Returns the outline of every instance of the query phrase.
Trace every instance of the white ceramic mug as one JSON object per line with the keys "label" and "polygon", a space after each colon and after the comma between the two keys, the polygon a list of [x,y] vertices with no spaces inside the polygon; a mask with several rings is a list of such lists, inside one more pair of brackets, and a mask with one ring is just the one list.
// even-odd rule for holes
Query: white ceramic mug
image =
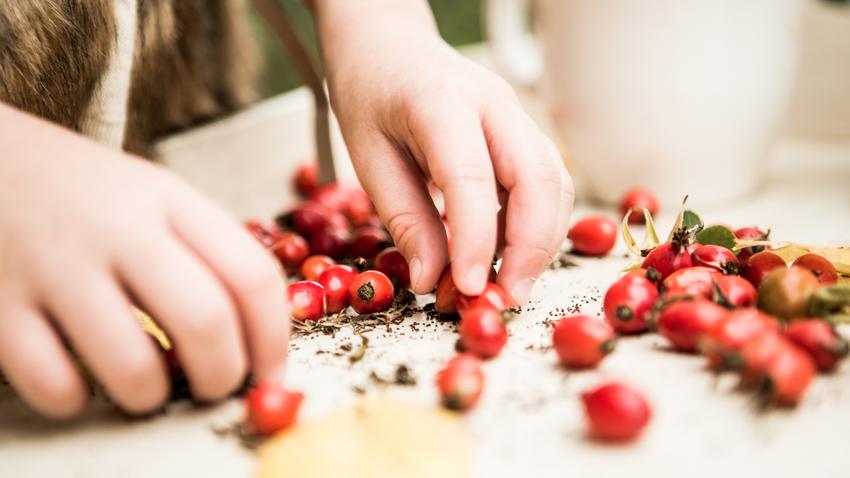
{"label": "white ceramic mug", "polygon": [[[804,0],[487,0],[486,26],[497,65],[516,81],[539,84],[556,127],[583,183],[581,187],[598,200],[615,203],[625,190],[633,186],[647,186],[667,205],[677,204],[688,193],[695,205],[727,201],[753,191],[762,177],[764,157],[782,121],[796,76],[797,26]],[[530,6],[537,41],[531,41],[522,27]]]}

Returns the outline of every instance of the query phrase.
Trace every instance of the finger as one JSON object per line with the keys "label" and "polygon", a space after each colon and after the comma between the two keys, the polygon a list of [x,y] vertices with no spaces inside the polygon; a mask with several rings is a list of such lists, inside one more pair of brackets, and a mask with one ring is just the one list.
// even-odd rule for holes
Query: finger
{"label": "finger", "polygon": [[275,379],[282,380],[285,367],[289,336],[289,322],[285,294],[284,274],[278,262],[266,251],[256,243],[234,219],[199,195],[193,193],[186,196],[181,204],[174,206],[171,220],[174,231],[206,266],[216,274],[220,282],[225,286],[237,308],[253,375],[258,380]]}
{"label": "finger", "polygon": [[[358,166],[358,177],[363,187],[369,194],[379,215],[393,238],[394,242],[409,264],[412,290],[420,294],[431,292],[448,260],[447,241],[442,221],[426,187],[424,178],[414,161],[404,156],[385,137],[379,136],[352,146],[352,159]],[[360,158],[381,158],[381,161],[359,161]],[[389,183],[386,178],[393,178]]]}
{"label": "finger", "polygon": [[447,216],[452,238],[451,258],[454,281],[461,293],[471,295],[480,294],[485,286],[496,246],[497,210],[496,184],[494,174],[479,118],[476,114],[450,113],[444,108],[421,112],[411,124],[411,130],[425,157],[435,184],[444,192]]}
{"label": "finger", "polygon": [[78,414],[83,410],[89,395],[88,388],[59,337],[47,320],[40,312],[23,305],[7,306],[0,312],[4,320],[0,320],[0,368],[21,397],[35,409],[44,415],[55,418],[67,418]]}
{"label": "finger", "polygon": [[124,292],[112,277],[96,272],[77,271],[76,281],[84,285],[84,293],[61,290],[45,295],[49,312],[60,321],[63,330],[88,369],[104,387],[108,395],[123,409],[131,413],[145,413],[153,410],[164,402],[170,390],[164,362],[151,338],[143,331],[132,312],[131,305]]}
{"label": "finger", "polygon": [[484,117],[484,128],[499,183],[509,192],[505,229],[505,248],[498,281],[511,295],[518,304],[524,303],[530,295],[535,281],[548,265],[562,240],[559,236],[564,225],[563,217],[570,207],[564,204],[567,196],[562,183],[562,172],[563,166],[547,145],[531,119],[517,106],[510,105],[492,109]]}
{"label": "finger", "polygon": [[148,242],[149,246],[119,259],[118,270],[121,277],[145,311],[149,313],[166,332],[174,344],[178,358],[189,381],[193,397],[201,401],[214,401],[225,397],[242,384],[247,368],[247,361],[235,309],[226,291],[211,272],[174,238],[163,232],[161,237],[152,237]]}
{"label": "finger", "polygon": [[[561,185],[560,191],[562,196],[559,208],[558,219],[556,223],[556,228],[553,239],[556,244],[556,252],[561,249],[565,240],[569,227],[575,196],[573,180],[565,166],[559,168]],[[562,156],[553,141],[544,134],[540,133],[543,140],[552,157],[556,158],[560,166],[565,164]]]}

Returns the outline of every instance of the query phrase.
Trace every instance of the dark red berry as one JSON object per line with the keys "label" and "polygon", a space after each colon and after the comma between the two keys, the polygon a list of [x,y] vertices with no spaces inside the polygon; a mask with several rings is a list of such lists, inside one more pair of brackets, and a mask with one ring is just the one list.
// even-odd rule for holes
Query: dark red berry
{"label": "dark red berry", "polygon": [[651,409],[642,394],[627,386],[616,383],[609,383],[582,394],[582,399],[588,421],[590,435],[596,438],[605,440],[622,441],[632,440],[638,436],[648,423],[651,417]]}
{"label": "dark red berry", "polygon": [[763,370],[753,370],[756,379],[761,381],[761,388],[763,395],[780,405],[795,405],[801,401],[814,376],[816,369],[812,358],[805,352],[796,346],[790,344],[782,348],[768,360]]}
{"label": "dark red berry", "polygon": [[741,275],[749,281],[757,288],[766,275],[773,270],[779,268],[786,268],[787,266],[785,262],[781,257],[770,251],[762,251],[751,256],[743,266]]}
{"label": "dark red berry", "polygon": [[324,255],[311,255],[304,260],[300,269],[301,275],[305,280],[314,281],[318,281],[321,274],[336,263],[332,258]]}
{"label": "dark red berry", "polygon": [[802,267],[812,272],[818,279],[820,283],[826,285],[835,284],[838,278],[838,274],[834,265],[826,258],[818,254],[808,253],[799,257],[793,262],[792,266]]}
{"label": "dark red berry", "polygon": [[393,302],[394,296],[394,289],[391,281],[386,275],[378,271],[371,270],[357,274],[351,282],[349,289],[349,300],[350,304],[355,311],[360,314],[366,314],[380,312],[389,309]]}
{"label": "dark red berry", "polygon": [[387,232],[381,227],[368,225],[359,227],[354,231],[351,246],[351,254],[355,257],[361,257],[368,260],[375,258],[380,252],[386,248],[391,246],[392,242]]}
{"label": "dark red berry", "polygon": [[247,392],[246,400],[247,421],[252,431],[258,435],[268,436],[288,427],[295,423],[304,395],[300,392],[289,391],[279,385],[271,383],[261,383]]}
{"label": "dark red berry", "polygon": [[445,314],[457,314],[457,298],[460,293],[456,287],[453,280],[452,275],[451,264],[444,269],[437,284],[435,292],[435,310],[440,313]]}
{"label": "dark red berry", "polygon": [[584,315],[565,316],[555,325],[553,333],[553,346],[562,364],[569,367],[581,368],[592,367],[599,363],[603,358],[614,350],[616,344],[616,340],[613,330],[603,321],[597,318]]}
{"label": "dark red berry", "polygon": [[574,250],[580,254],[590,256],[605,256],[614,247],[618,230],[615,222],[607,217],[599,216],[590,216],[581,219],[572,226],[567,236],[572,242]]}
{"label": "dark red berry", "polygon": [[761,335],[769,333],[779,333],[779,324],[776,319],[752,307],[738,309],[731,311],[722,319],[715,324],[705,335],[705,339],[699,347],[707,357],[711,367],[716,369],[729,368],[737,368],[735,362],[740,355],[741,348],[750,341]]}
{"label": "dark red berry", "polygon": [[508,333],[502,313],[490,307],[480,307],[466,310],[460,324],[459,329],[462,345],[464,350],[484,358],[492,358],[498,355],[508,340]]}
{"label": "dark red berry", "polygon": [[[652,192],[644,188],[637,187],[629,190],[624,194],[620,202],[620,212],[621,216],[625,215],[631,207],[643,207],[647,209],[654,218],[659,209],[659,204],[657,199]],[[631,224],[643,224],[645,219],[642,211],[636,210],[629,215],[628,222]]]}
{"label": "dark red berry", "polygon": [[[735,230],[734,233],[736,238],[742,240],[746,240],[765,241],[769,240],[769,231],[765,232],[756,227],[746,227]],[[742,265],[746,264],[750,257],[767,249],[769,247],[761,246],[754,246],[750,247],[744,248],[738,252],[739,261]]]}
{"label": "dark red berry", "polygon": [[325,295],[324,288],[319,283],[311,281],[300,281],[289,285],[287,289],[287,295],[290,307],[290,315],[292,319],[299,321],[314,320],[318,320],[324,316],[325,310]]}
{"label": "dark red berry", "polygon": [[647,269],[651,268],[657,271],[663,279],[678,270],[692,266],[692,261],[689,246],[689,244],[682,244],[675,242],[667,242],[652,249],[645,258],[642,264],[642,268]]}
{"label": "dark red berry", "polygon": [[382,272],[390,278],[395,286],[396,290],[404,289],[410,287],[410,276],[409,267],[407,261],[397,248],[391,247],[383,250],[375,257],[374,268]]}
{"label": "dark red berry", "polygon": [[348,230],[336,227],[326,227],[326,228],[313,234],[310,243],[310,250],[312,254],[319,255],[325,255],[338,260],[345,256],[349,251],[351,244],[351,238]]}
{"label": "dark red berry", "polygon": [[476,356],[468,353],[464,353],[456,356],[447,363],[438,373],[436,382],[444,407],[453,410],[464,411],[474,407],[477,403],[483,391],[485,380],[481,360]]}
{"label": "dark red berry", "polygon": [[716,282],[716,289],[713,295],[714,300],[721,305],[732,308],[739,307],[748,307],[755,306],[757,302],[757,292],[754,286],[747,280],[739,276],[730,275],[719,278]]}
{"label": "dark red berry", "polygon": [[324,287],[326,299],[326,312],[329,314],[337,313],[345,309],[349,304],[349,289],[350,285],[357,273],[352,267],[345,265],[333,265],[323,272],[320,276],[318,282]]}
{"label": "dark red berry", "polygon": [[685,352],[694,352],[704,339],[705,334],[727,315],[728,310],[708,300],[700,298],[696,300],[683,300],[675,302],[665,308],[658,319],[657,326],[659,334],[668,339],[675,349]]}
{"label": "dark red berry", "polygon": [[725,274],[738,274],[740,267],[738,257],[730,250],[724,247],[717,245],[700,245],[692,252],[692,264],[695,266],[704,266],[713,268]]}
{"label": "dark red berry", "polygon": [[724,276],[718,270],[708,267],[698,266],[678,270],[669,275],[662,283],[665,298],[681,298],[686,297],[710,299],[713,295],[715,282],[721,279]]}
{"label": "dark red berry", "polygon": [[609,325],[619,332],[624,333],[638,333],[647,330],[647,316],[651,309],[654,301],[658,298],[658,292],[656,286],[642,274],[637,272],[630,272],[621,278],[611,286],[605,294],[603,307],[606,319]]}
{"label": "dark red berry", "polygon": [[314,193],[317,188],[318,182],[318,167],[316,162],[312,161],[303,164],[299,166],[293,179],[294,185],[297,192],[303,197],[309,197]]}
{"label": "dark red berry", "polygon": [[292,274],[298,271],[302,263],[308,256],[310,251],[307,241],[299,235],[293,232],[280,232],[275,235],[274,242],[270,248],[274,253],[287,273]]}
{"label": "dark red berry", "polygon": [[786,337],[809,354],[815,362],[820,370],[827,372],[834,370],[838,362],[848,355],[848,342],[836,332],[835,327],[829,323],[821,320],[810,319],[792,321],[785,330]]}

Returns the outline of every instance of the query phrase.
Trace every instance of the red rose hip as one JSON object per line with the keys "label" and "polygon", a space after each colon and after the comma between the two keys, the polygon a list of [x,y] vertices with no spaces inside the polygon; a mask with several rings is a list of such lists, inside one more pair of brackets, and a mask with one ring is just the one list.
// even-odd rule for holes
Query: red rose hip
{"label": "red rose hip", "polygon": [[567,236],[572,242],[574,250],[580,254],[590,256],[604,256],[609,253],[616,243],[617,230],[617,226],[615,222],[607,217],[599,216],[590,216],[581,219],[572,226]]}
{"label": "red rose hip", "polygon": [[506,343],[508,338],[508,332],[502,313],[488,307],[471,308],[465,312],[459,327],[460,339],[464,350],[486,359],[495,357],[499,354]]}
{"label": "red rose hip", "polygon": [[324,316],[325,310],[325,295],[324,288],[319,283],[311,281],[300,281],[292,284],[287,287],[287,296],[290,307],[290,314],[291,318],[298,321],[317,320]]}
{"label": "red rose hip", "polygon": [[261,383],[249,391],[246,396],[247,422],[251,429],[257,434],[263,436],[268,436],[288,427],[295,423],[302,402],[304,397],[302,393],[286,390],[282,386],[271,383]]}
{"label": "red rose hip", "polygon": [[351,252],[354,257],[360,257],[371,260],[386,248],[393,244],[386,231],[381,227],[368,225],[359,227],[355,230],[352,239],[351,248]]}
{"label": "red rose hip", "polygon": [[793,262],[792,266],[801,267],[807,269],[814,274],[821,284],[828,285],[836,283],[838,278],[838,274],[834,265],[827,259],[819,254],[809,253],[799,257]]}
{"label": "red rose hip", "polygon": [[602,440],[621,441],[627,441],[636,438],[643,430],[651,418],[651,409],[642,394],[627,386],[616,383],[608,383],[583,394],[582,398],[591,436]]}
{"label": "red rose hip", "polygon": [[725,274],[738,274],[740,267],[738,257],[730,250],[724,247],[717,245],[702,245],[693,250],[692,257],[692,262],[694,266],[701,266],[710,267]]}
{"label": "red rose hip", "polygon": [[312,255],[305,259],[301,266],[301,275],[305,280],[314,281],[318,281],[321,274],[336,263],[332,258],[322,255]]}
{"label": "red rose hip", "polygon": [[309,247],[307,241],[299,235],[293,232],[282,232],[275,235],[273,244],[270,248],[274,253],[285,270],[288,274],[292,274],[299,270],[300,266],[309,254]]}
{"label": "red rose hip", "polygon": [[763,251],[753,255],[744,263],[741,274],[745,278],[752,283],[755,287],[759,287],[763,279],[772,271],[776,269],[786,268],[787,266],[784,260],[773,252],[767,251]]}
{"label": "red rose hip", "polygon": [[391,247],[383,250],[375,257],[374,268],[382,272],[390,278],[397,290],[408,288],[410,285],[410,273],[407,261],[397,248]]}
{"label": "red rose hip", "polygon": [[653,303],[658,297],[658,292],[656,286],[639,272],[631,272],[622,277],[609,288],[605,295],[603,306],[606,319],[609,325],[619,332],[624,333],[638,333],[647,330],[647,315],[651,309]]}
{"label": "red rose hip", "polygon": [[665,297],[671,298],[676,297],[682,297],[703,298],[710,299],[714,291],[714,283],[724,277],[718,270],[708,267],[698,266],[678,270],[669,275],[662,283]]}
{"label": "red rose hip", "polygon": [[642,268],[647,269],[654,269],[661,276],[662,280],[674,272],[681,269],[687,268],[692,266],[692,260],[690,251],[691,245],[674,241],[661,244],[651,250],[645,258],[642,264]]}
{"label": "red rose hip", "polygon": [[747,280],[739,276],[730,275],[722,277],[716,281],[717,290],[715,290],[714,299],[720,304],[731,308],[755,306],[757,301],[757,292],[754,286]]}
{"label": "red rose hip", "polygon": [[592,367],[599,363],[603,358],[614,350],[616,343],[616,339],[613,331],[604,321],[585,315],[576,315],[562,318],[554,327],[553,336],[553,346],[562,364],[568,367],[581,368]]}
{"label": "red rose hip", "polygon": [[333,265],[323,272],[320,276],[318,282],[324,287],[326,300],[326,310],[328,314],[336,313],[345,309],[349,304],[349,289],[350,285],[357,273],[352,267],[345,265]]}
{"label": "red rose hip", "polygon": [[[622,197],[620,203],[620,212],[621,216],[625,215],[631,208],[643,207],[649,211],[650,215],[654,217],[657,213],[659,209],[659,204],[657,199],[652,192],[644,188],[637,187],[629,190]],[[629,215],[628,222],[631,224],[643,224],[645,219],[642,211],[636,210]]]}
{"label": "red rose hip", "polygon": [[706,299],[699,299],[695,300],[683,300],[675,302],[664,309],[659,318],[657,324],[658,332],[668,340],[676,350],[687,352],[694,352],[703,340],[706,333],[728,314],[728,310]]}
{"label": "red rose hip", "polygon": [[355,311],[360,314],[366,314],[380,312],[389,309],[393,302],[394,296],[394,291],[393,284],[387,276],[379,271],[370,270],[357,274],[351,282],[349,288],[349,298],[350,304]]}
{"label": "red rose hip", "polygon": [[483,391],[485,380],[481,361],[477,356],[467,353],[462,353],[450,360],[438,374],[436,380],[437,387],[440,394],[443,406],[452,410],[463,411],[473,408],[477,403]]}
{"label": "red rose hip", "polygon": [[788,325],[785,331],[785,336],[811,356],[820,370],[826,372],[833,371],[840,360],[848,355],[848,342],[837,333],[833,325],[825,321],[813,319],[795,320]]}
{"label": "red rose hip", "polygon": [[458,292],[456,302],[456,308],[461,317],[467,309],[480,307],[489,307],[501,312],[510,308],[511,304],[511,299],[501,286],[492,282],[488,282],[485,286],[484,292],[477,296],[468,296]]}
{"label": "red rose hip", "polygon": [[318,184],[318,167],[316,162],[310,161],[299,166],[293,179],[293,181],[296,191],[304,198],[310,197],[316,191]]}

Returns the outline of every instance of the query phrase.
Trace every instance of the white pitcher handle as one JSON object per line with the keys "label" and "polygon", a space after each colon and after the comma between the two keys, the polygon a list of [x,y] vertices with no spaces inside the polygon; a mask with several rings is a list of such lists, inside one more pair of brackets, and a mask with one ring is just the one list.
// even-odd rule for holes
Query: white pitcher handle
{"label": "white pitcher handle", "polygon": [[520,84],[529,86],[537,83],[542,73],[542,62],[540,53],[530,33],[526,32],[524,28],[525,18],[530,7],[529,0],[486,0],[484,8],[485,28],[490,45],[497,66],[510,79]]}

